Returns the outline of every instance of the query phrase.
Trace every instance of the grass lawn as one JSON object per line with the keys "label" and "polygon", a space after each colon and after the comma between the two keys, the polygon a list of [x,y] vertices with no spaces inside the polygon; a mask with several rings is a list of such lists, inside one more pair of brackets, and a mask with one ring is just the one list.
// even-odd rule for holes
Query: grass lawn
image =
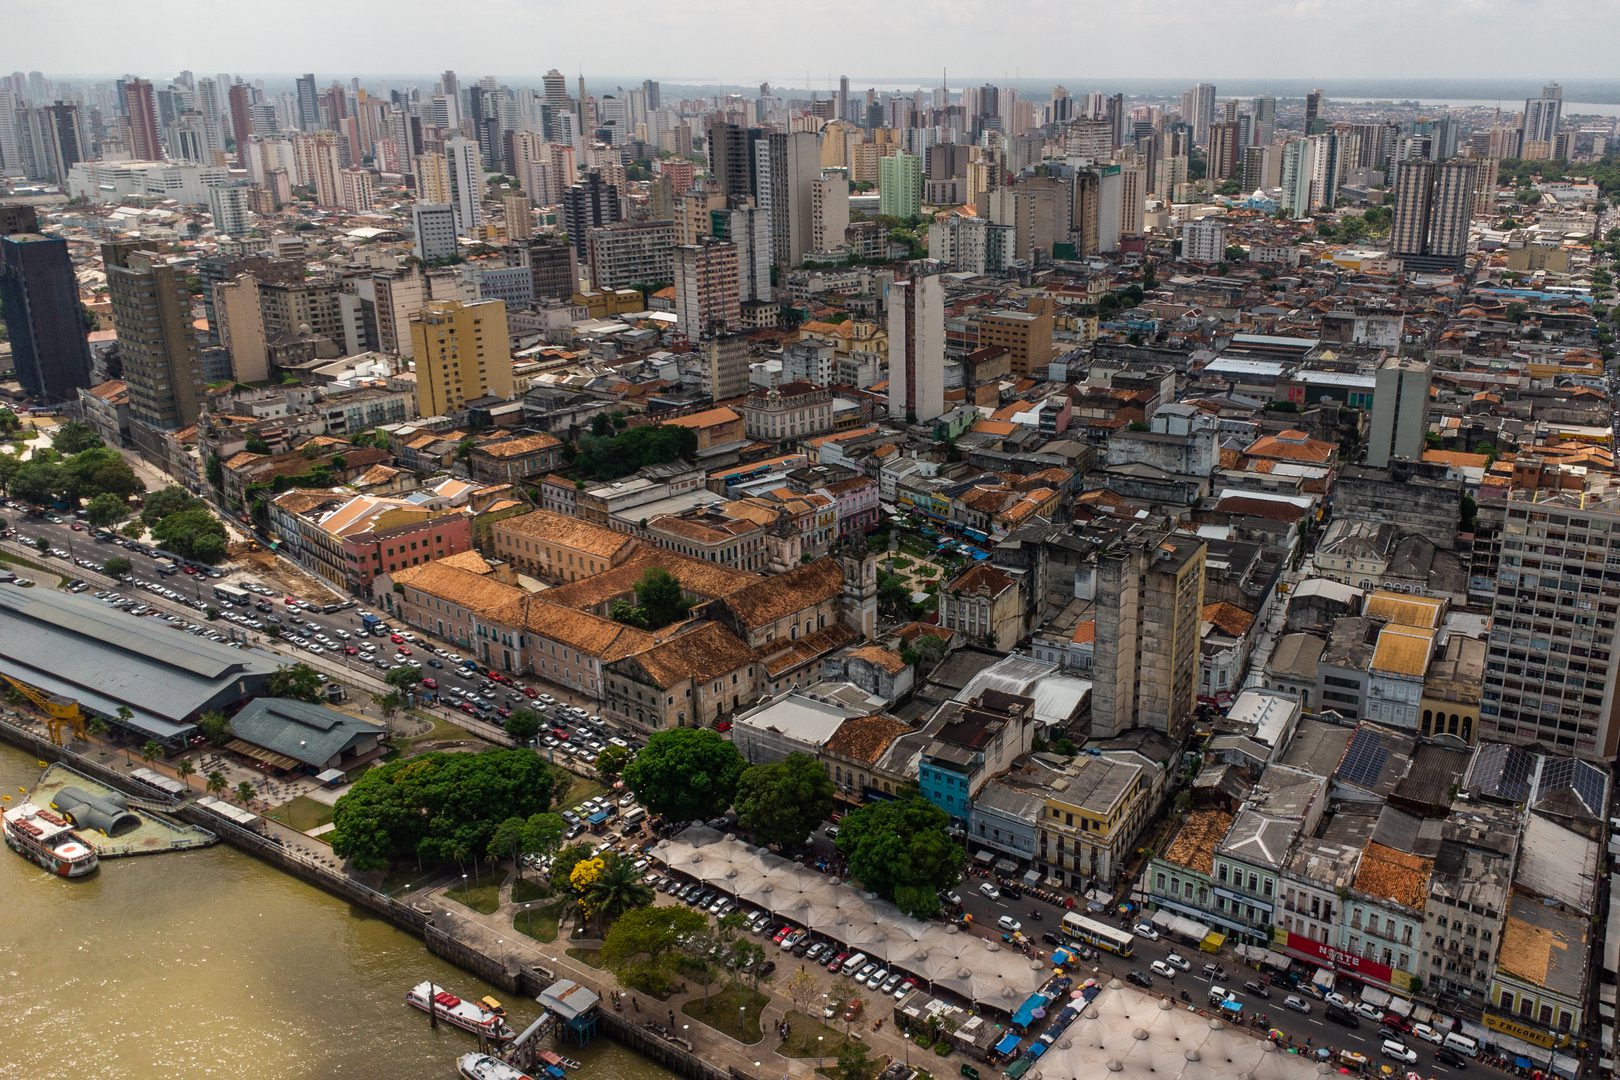
{"label": "grass lawn", "polygon": [[[830,1059],[836,1057],[849,1039],[842,1030],[842,1021],[838,1021],[838,1027],[830,1026],[821,1019],[796,1011],[791,1011],[785,1015],[791,1027],[791,1034],[777,1046],[777,1053],[787,1057],[806,1059],[820,1055]],[[865,1016],[864,1012],[851,1026],[858,1025]]]}
{"label": "grass lawn", "polygon": [[483,914],[493,914],[499,906],[500,882],[454,888],[446,891],[445,896]]}
{"label": "grass lawn", "polygon": [[428,741],[462,741],[469,740],[483,742],[479,737],[443,717],[434,715],[424,710],[411,710],[411,715],[432,725],[431,729],[424,734],[406,739],[395,735],[395,741],[407,745]]}
{"label": "grass lawn", "polygon": [[525,878],[514,883],[511,894],[511,900],[518,904],[546,899],[553,896],[548,884],[529,878]]}
{"label": "grass lawn", "polygon": [[41,564],[4,552],[0,552],[0,564],[10,565],[17,572],[26,570],[37,576],[42,583],[59,585],[64,579],[58,574]]}
{"label": "grass lawn", "polygon": [[744,1044],[752,1044],[760,1041],[762,1034],[759,1021],[761,1012],[770,999],[765,994],[739,987],[710,993],[707,1003],[700,997],[692,999],[681,1008],[683,1013]]}
{"label": "grass lawn", "polygon": [[567,955],[581,962],[593,967],[599,968],[603,966],[600,957],[600,949],[594,948],[571,947],[566,950]]}
{"label": "grass lawn", "polygon": [[331,822],[333,818],[334,807],[305,796],[298,796],[292,800],[268,812],[266,816],[300,832],[305,832]]}
{"label": "grass lawn", "polygon": [[542,943],[550,943],[556,941],[563,905],[561,900],[555,900],[530,909],[518,911],[513,920],[514,929]]}
{"label": "grass lawn", "polygon": [[570,784],[564,796],[558,804],[559,808],[571,808],[588,799],[607,794],[607,788],[598,781],[570,773]]}

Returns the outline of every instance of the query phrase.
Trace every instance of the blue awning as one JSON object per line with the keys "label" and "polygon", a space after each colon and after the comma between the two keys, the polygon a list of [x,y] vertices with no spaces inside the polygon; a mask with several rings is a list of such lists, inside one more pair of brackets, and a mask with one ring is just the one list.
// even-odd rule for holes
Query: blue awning
{"label": "blue awning", "polygon": [[1037,1041],[1030,1046],[1027,1052],[1028,1056],[1033,1059],[1038,1059],[1045,1053],[1048,1048],[1048,1044],[1040,1041]]}
{"label": "blue awning", "polygon": [[604,810],[591,814],[588,820],[591,825],[598,825],[608,821],[608,813]]}
{"label": "blue awning", "polygon": [[1038,1018],[1035,1014],[1051,1002],[1049,997],[1039,993],[1035,993],[1025,1000],[1019,1007],[1012,1017],[1012,1024],[1019,1027],[1026,1027]]}
{"label": "blue awning", "polygon": [[1016,1051],[1021,1041],[1021,1036],[1015,1033],[1010,1033],[995,1045],[995,1052],[1002,1055],[1010,1055]]}

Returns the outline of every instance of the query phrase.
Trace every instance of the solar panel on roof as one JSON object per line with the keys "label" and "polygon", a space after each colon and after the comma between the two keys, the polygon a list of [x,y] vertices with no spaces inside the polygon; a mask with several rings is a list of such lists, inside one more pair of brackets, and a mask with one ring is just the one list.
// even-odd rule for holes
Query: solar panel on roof
{"label": "solar panel on roof", "polygon": [[1515,802],[1523,802],[1528,798],[1530,791],[1530,781],[1535,768],[1535,756],[1517,747],[1508,747],[1500,768],[1500,777],[1496,786],[1496,792],[1499,797]]}
{"label": "solar panel on roof", "polygon": [[1606,780],[1602,772],[1588,763],[1568,758],[1546,758],[1543,762],[1536,788],[1535,801],[1538,805],[1551,796],[1565,790],[1572,792],[1585,808],[1595,816],[1600,815],[1605,802]]}
{"label": "solar panel on roof", "polygon": [[1377,734],[1365,729],[1357,731],[1347,751],[1339,770],[1339,776],[1348,783],[1370,789],[1375,786],[1383,771],[1389,756],[1389,751]]}

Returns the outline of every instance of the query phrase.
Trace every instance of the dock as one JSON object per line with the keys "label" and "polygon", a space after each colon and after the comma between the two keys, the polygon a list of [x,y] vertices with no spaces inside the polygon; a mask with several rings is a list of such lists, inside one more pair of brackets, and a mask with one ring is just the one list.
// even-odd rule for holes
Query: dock
{"label": "dock", "polygon": [[[78,833],[102,859],[164,853],[206,847],[218,842],[218,837],[208,830],[171,820],[159,813],[170,800],[155,792],[151,799],[130,796],[60,762],[48,766],[27,797],[38,805],[51,807],[74,818]],[[117,826],[108,831],[73,813],[73,805],[83,797],[119,810]]]}

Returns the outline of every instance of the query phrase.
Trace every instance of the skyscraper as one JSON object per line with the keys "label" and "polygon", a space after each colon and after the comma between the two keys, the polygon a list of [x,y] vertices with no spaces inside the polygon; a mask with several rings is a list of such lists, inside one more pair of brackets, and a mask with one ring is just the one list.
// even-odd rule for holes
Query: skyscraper
{"label": "skyscraper", "polygon": [[1199,146],[1206,146],[1210,126],[1214,121],[1216,98],[1216,87],[1211,84],[1200,83],[1185,92],[1182,97],[1182,119],[1191,127],[1193,143]]}
{"label": "skyscraper", "polygon": [[458,254],[458,248],[454,209],[447,203],[419,202],[412,205],[412,215],[415,255],[424,262],[435,262],[453,258]]}
{"label": "skyscraper", "polygon": [[304,132],[313,132],[321,128],[321,115],[318,100],[318,93],[313,73],[307,73],[296,79],[296,98],[298,127]]}
{"label": "skyscraper", "polygon": [[1562,89],[1559,83],[1551,82],[1544,87],[1539,98],[1527,99],[1521,129],[1521,152],[1528,156],[1527,146],[1532,143],[1545,143],[1550,148],[1557,135],[1561,125],[1562,101]]}
{"label": "skyscraper", "polygon": [[1304,133],[1308,135],[1321,134],[1325,129],[1325,121],[1321,116],[1321,109],[1324,98],[1324,91],[1320,89],[1314,89],[1307,93],[1305,100],[1304,121]]}
{"label": "skyscraper", "polygon": [[130,150],[135,160],[150,161],[163,161],[163,151],[159,133],[156,96],[151,81],[134,77],[125,84],[125,91],[130,133]]}
{"label": "skyscraper", "polygon": [[87,140],[79,107],[75,104],[58,102],[45,108],[47,166],[60,186],[65,187],[71,167],[87,158],[86,147]]}
{"label": "skyscraper", "polygon": [[681,331],[692,341],[737,330],[741,324],[738,249],[734,244],[706,239],[697,243],[677,246],[674,252],[674,285],[676,296],[676,311]]}
{"label": "skyscraper", "polygon": [[796,267],[801,264],[813,233],[813,182],[820,177],[820,154],[818,136],[812,132],[773,132],[756,144],[756,170],[759,203],[770,215],[774,263],[780,266]]}
{"label": "skyscraper", "polygon": [[1464,266],[1475,195],[1477,162],[1460,159],[1442,162],[1412,159],[1396,163],[1391,187],[1393,202],[1389,252],[1401,259],[1406,270],[1419,272],[1456,271]]}
{"label": "skyscraper", "polygon": [[468,401],[488,396],[506,399],[513,397],[514,388],[505,303],[497,299],[468,304],[457,301],[431,301],[409,317],[420,414],[425,417],[447,415],[464,410]]}
{"label": "skyscraper", "polygon": [[1269,95],[1262,95],[1254,98],[1251,105],[1253,118],[1251,129],[1251,144],[1258,146],[1270,146],[1275,133],[1276,99]]}
{"label": "skyscraper", "polygon": [[1392,460],[1416,461],[1420,459],[1425,446],[1427,411],[1429,401],[1430,371],[1428,364],[1411,358],[1390,357],[1376,371],[1372,413],[1366,453],[1367,465],[1377,468],[1387,467]]}
{"label": "skyscraper", "polygon": [[235,144],[238,167],[248,168],[248,139],[253,133],[251,110],[253,102],[253,90],[249,85],[238,82],[230,85],[227,95],[230,123]]}
{"label": "skyscraper", "polygon": [[901,151],[879,159],[879,213],[902,218],[913,218],[921,213],[922,181],[921,161],[916,157]]}
{"label": "skyscraper", "polygon": [[1213,123],[1210,130],[1210,141],[1207,159],[1207,176],[1217,183],[1238,177],[1241,169],[1242,157],[1240,145],[1240,124],[1236,121]]}
{"label": "skyscraper", "polygon": [[174,430],[197,422],[205,390],[195,337],[191,325],[191,299],[182,275],[157,252],[143,249],[140,241],[124,240],[104,244],[102,250],[106,277],[130,399],[131,420],[137,424],[162,430]]}
{"label": "skyscraper", "polygon": [[756,195],[757,188],[754,144],[765,136],[760,129],[746,128],[722,121],[717,121],[709,127],[708,138],[709,173],[718,183],[723,194],[735,204],[736,200]]}
{"label": "skyscraper", "polygon": [[456,212],[458,234],[471,237],[482,222],[482,202],[484,174],[479,144],[462,136],[446,140],[444,144],[449,183],[448,200]]}
{"label": "skyscraper", "polygon": [[51,402],[72,401],[78,388],[89,387],[91,360],[80,308],[77,285],[65,240],[36,233],[31,229],[0,236],[0,306],[3,310],[17,376],[27,394]]}
{"label": "skyscraper", "polygon": [[572,186],[563,193],[562,208],[562,222],[569,241],[573,245],[578,263],[585,264],[589,259],[588,233],[591,228],[620,221],[621,217],[619,192],[617,187],[604,181],[599,171],[591,170],[582,174],[579,183]]}
{"label": "skyscraper", "polygon": [[891,418],[906,421],[927,422],[944,413],[944,376],[945,360],[943,287],[938,274],[891,282],[888,292],[888,413]]}

